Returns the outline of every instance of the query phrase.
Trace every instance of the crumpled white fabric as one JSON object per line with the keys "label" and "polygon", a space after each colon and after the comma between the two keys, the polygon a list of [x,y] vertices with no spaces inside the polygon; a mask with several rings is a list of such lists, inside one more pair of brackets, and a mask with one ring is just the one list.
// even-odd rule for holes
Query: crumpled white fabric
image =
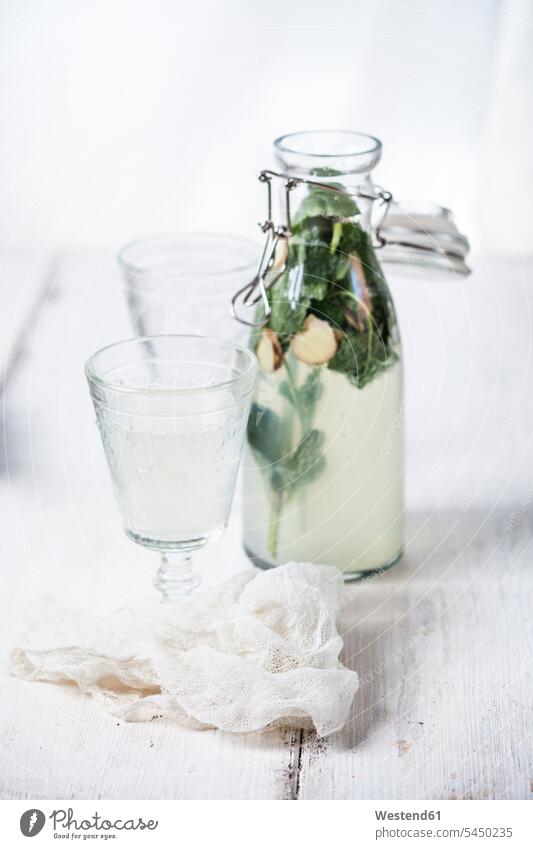
{"label": "crumpled white fabric", "polygon": [[93,696],[106,711],[126,721],[147,721],[163,715],[195,728],[217,728],[232,732],[256,732],[274,725],[314,726],[321,737],[342,729],[348,718],[351,704],[358,687],[358,674],[342,665],[339,658],[343,643],[335,622],[342,606],[343,576],[334,567],[291,563],[259,574],[250,569],[207,591],[195,593],[180,602],[126,607],[104,622],[88,614],[68,614],[64,611],[54,617],[55,632],[48,636],[44,624],[33,633],[31,646],[16,647],[11,653],[11,673],[26,680],[62,683],[73,682],[85,693]]}

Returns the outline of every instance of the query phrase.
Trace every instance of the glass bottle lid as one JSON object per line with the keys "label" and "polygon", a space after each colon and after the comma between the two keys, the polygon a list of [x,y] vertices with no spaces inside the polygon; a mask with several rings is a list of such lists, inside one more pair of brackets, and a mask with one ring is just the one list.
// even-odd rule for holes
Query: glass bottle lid
{"label": "glass bottle lid", "polygon": [[379,251],[380,261],[385,264],[393,264],[406,269],[420,267],[435,273],[450,272],[462,275],[470,274],[470,270],[465,261],[469,248],[469,241],[457,228],[452,213],[449,209],[424,202],[392,200],[383,219],[375,231],[381,244]]}

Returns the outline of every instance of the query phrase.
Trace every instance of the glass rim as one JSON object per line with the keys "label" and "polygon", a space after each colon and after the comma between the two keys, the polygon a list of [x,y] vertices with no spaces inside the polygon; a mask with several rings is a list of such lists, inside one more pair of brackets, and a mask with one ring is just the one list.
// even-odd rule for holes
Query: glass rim
{"label": "glass rim", "polygon": [[[149,268],[136,264],[127,258],[127,254],[136,248],[140,248],[158,242],[170,244],[176,244],[182,241],[188,241],[192,244],[197,240],[199,245],[207,240],[213,240],[253,248],[258,257],[260,248],[253,240],[236,234],[221,232],[186,231],[184,230],[150,235],[133,239],[118,250],[117,257],[118,263],[125,271],[139,275],[156,275],[167,274],[178,271],[170,265],[165,268]],[[194,278],[207,278],[229,276],[257,266],[257,258],[252,261],[240,263],[227,270],[216,272],[202,271],[201,266],[196,270],[185,272],[186,276]]]}
{"label": "glass rim", "polygon": [[[197,395],[220,391],[243,382],[257,371],[258,363],[255,354],[248,348],[223,341],[216,338],[199,334],[160,334],[132,337],[112,343],[101,348],[92,354],[85,363],[84,370],[88,383],[92,385],[126,395],[151,396],[160,396],[164,397],[177,396]],[[227,351],[244,354],[247,361],[246,369],[240,374],[232,378],[223,380],[217,383],[199,387],[175,388],[142,388],[119,385],[98,375],[94,367],[94,363],[97,357],[113,349],[132,343],[145,343],[164,339],[191,340],[201,340],[206,341]]]}
{"label": "glass rim", "polygon": [[[362,156],[376,153],[382,150],[382,142],[376,137],[370,134],[354,130],[324,129],[317,130],[305,130],[282,135],[275,139],[273,143],[276,150],[284,153],[288,153],[302,156],[333,159]],[[361,139],[365,139],[369,144],[368,148],[335,153],[327,152],[314,152],[294,147],[287,143],[298,138],[314,135],[319,136],[325,136],[328,134],[334,134]]]}

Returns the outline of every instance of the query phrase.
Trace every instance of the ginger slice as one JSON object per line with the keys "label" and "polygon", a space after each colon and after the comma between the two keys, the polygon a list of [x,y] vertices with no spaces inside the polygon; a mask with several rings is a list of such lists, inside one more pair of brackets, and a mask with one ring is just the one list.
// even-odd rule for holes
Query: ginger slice
{"label": "ginger slice", "polygon": [[333,357],[337,350],[338,343],[333,329],[328,322],[310,314],[305,320],[302,331],[295,335],[291,342],[291,350],[297,359],[309,365],[317,365],[326,363]]}
{"label": "ginger slice", "polygon": [[256,351],[256,355],[263,372],[271,373],[278,369],[282,364],[283,354],[282,348],[277,335],[271,328],[263,328]]}

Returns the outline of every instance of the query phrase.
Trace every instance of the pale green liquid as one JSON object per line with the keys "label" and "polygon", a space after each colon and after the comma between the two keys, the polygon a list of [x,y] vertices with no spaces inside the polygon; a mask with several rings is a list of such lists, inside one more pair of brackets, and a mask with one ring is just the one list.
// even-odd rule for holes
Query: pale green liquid
{"label": "pale green liquid", "polygon": [[[269,566],[293,560],[332,564],[347,572],[369,572],[389,564],[397,558],[403,547],[403,443],[402,376],[401,364],[397,363],[379,375],[362,389],[355,388],[344,375],[322,368],[323,391],[316,407],[312,426],[323,432],[325,437],[325,466],[316,479],[302,484],[291,498],[282,498],[276,530],[277,546],[275,555],[270,549],[273,536],[272,518],[276,509],[276,498],[255,454],[246,446],[244,462],[244,543],[247,551]],[[291,414],[283,397],[276,390],[286,377],[282,368],[273,375],[261,376],[257,401],[283,417]],[[300,364],[296,375],[298,386],[303,383],[308,368]],[[295,445],[301,436],[295,423]]]}
{"label": "pale green liquid", "polygon": [[176,427],[173,432],[152,432],[127,429],[107,424],[100,428],[112,476],[115,493],[122,515],[125,528],[129,535],[156,547],[198,539],[206,539],[221,532],[228,521],[239,463],[243,424],[233,428],[215,426],[189,431]]}

